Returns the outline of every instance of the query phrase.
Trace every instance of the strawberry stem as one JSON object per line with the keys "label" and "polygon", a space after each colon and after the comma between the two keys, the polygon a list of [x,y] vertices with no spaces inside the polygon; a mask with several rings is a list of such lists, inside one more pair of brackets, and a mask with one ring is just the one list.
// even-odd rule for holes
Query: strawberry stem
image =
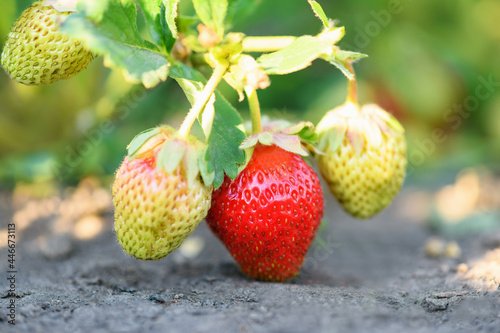
{"label": "strawberry stem", "polygon": [[243,46],[243,52],[261,52],[265,53],[268,52],[272,52],[280,50],[288,46],[296,40],[296,37],[290,36],[274,36],[270,37],[245,37],[242,42]]}
{"label": "strawberry stem", "polygon": [[229,62],[225,61],[223,62],[218,62],[211,77],[203,89],[200,96],[196,100],[194,104],[181,125],[180,130],[179,128],[178,136],[185,139],[187,138],[194,123],[198,117],[200,113],[205,107],[220,82],[225,74],[229,66]]}
{"label": "strawberry stem", "polygon": [[347,101],[357,105],[358,104],[357,91],[357,84],[356,75],[353,67],[351,62],[345,62],[345,67],[352,73],[353,77],[350,81],[349,79],[348,88],[348,92]]}
{"label": "strawberry stem", "polygon": [[250,109],[250,112],[252,124],[252,134],[257,134],[262,132],[261,117],[261,113],[259,101],[256,89],[252,88],[246,88],[245,91],[247,95]]}

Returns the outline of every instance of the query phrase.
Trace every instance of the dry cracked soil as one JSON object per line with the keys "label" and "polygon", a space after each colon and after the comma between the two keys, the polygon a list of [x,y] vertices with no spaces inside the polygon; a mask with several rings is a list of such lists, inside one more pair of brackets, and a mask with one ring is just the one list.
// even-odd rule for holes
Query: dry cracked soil
{"label": "dry cracked soil", "polygon": [[[39,220],[16,233],[16,276],[14,298],[9,293],[7,246],[0,247],[0,332],[69,332],[73,333],[86,332],[183,332],[389,332],[500,332],[500,295],[497,287],[480,280],[467,280],[457,267],[461,262],[470,265],[500,245],[498,232],[464,237],[457,239],[463,254],[458,258],[430,258],[425,255],[424,244],[432,234],[422,221],[411,221],[405,218],[400,203],[406,198],[403,192],[391,207],[370,221],[359,221],[348,217],[330,197],[326,205],[327,227],[323,228],[309,252],[302,271],[298,277],[286,283],[257,282],[244,276],[223,246],[210,232],[204,222],[190,237],[186,246],[158,262],[142,262],[127,256],[119,246],[112,229],[112,216],[109,211],[104,217],[103,230],[91,239],[83,240],[61,235],[52,235],[54,217]],[[9,196],[4,194],[0,217],[0,229],[5,229],[12,220],[13,213],[9,206]],[[15,303],[15,325],[9,324],[8,307],[13,298]]]}

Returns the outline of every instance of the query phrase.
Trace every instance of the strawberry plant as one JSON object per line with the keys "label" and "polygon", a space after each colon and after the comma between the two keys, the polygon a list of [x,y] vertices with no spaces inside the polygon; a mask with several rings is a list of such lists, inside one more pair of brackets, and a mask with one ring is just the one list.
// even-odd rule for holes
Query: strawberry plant
{"label": "strawberry plant", "polygon": [[[116,174],[113,190],[115,210],[115,230],[119,241],[127,253],[144,260],[159,260],[175,250],[203,219],[226,246],[246,275],[261,280],[284,281],[298,274],[306,253],[314,238],[323,215],[323,195],[318,176],[303,158],[312,153],[332,192],[347,212],[358,218],[371,217],[387,206],[398,192],[404,179],[406,162],[406,146],[403,127],[387,112],[375,105],[358,106],[355,74],[352,64],[366,55],[341,49],[337,45],[344,35],[344,29],[328,18],[318,2],[310,0],[311,14],[318,16],[318,34],[299,36],[250,36],[231,30],[233,23],[259,3],[254,0],[63,0],[39,0],[24,12],[14,25],[3,50],[1,64],[13,80],[26,85],[46,84],[75,75],[86,67],[92,59],[102,57],[105,65],[122,73],[125,80],[150,89],[169,79],[177,81],[191,105],[181,126],[175,129],[162,124],[138,134],[129,144],[128,153]],[[319,58],[339,69],[348,79],[350,90],[345,104],[325,114],[317,129],[308,120],[293,125],[281,119],[263,122],[257,91],[271,88],[271,77],[304,70]],[[217,89],[223,80],[236,91],[240,101],[248,100],[251,123],[246,129],[239,112]],[[190,133],[196,121],[204,132],[197,138]],[[192,5],[191,16],[184,11],[183,3]],[[144,23],[146,32],[138,26],[139,16]]]}

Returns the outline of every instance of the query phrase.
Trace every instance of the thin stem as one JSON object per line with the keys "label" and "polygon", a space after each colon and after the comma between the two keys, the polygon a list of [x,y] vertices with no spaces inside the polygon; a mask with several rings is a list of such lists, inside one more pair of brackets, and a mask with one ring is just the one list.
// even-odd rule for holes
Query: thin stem
{"label": "thin stem", "polygon": [[352,74],[354,79],[350,80],[349,79],[348,88],[348,94],[347,101],[356,104],[358,104],[357,93],[357,83],[356,76],[352,63],[348,62],[346,62],[345,66]]}
{"label": "thin stem", "polygon": [[249,104],[252,124],[252,134],[257,134],[262,132],[261,115],[261,113],[259,101],[256,89],[250,88],[249,88],[245,90],[245,91],[247,95]]}
{"label": "thin stem", "polygon": [[245,37],[243,40],[243,52],[271,52],[280,50],[288,46],[296,40],[296,37],[290,36],[278,36],[274,37]]}
{"label": "thin stem", "polygon": [[180,128],[178,133],[179,137],[183,138],[187,138],[191,129],[199,114],[203,110],[210,99],[216,88],[222,79],[225,74],[229,65],[228,61],[223,63],[218,63],[216,66],[212,75],[202,91],[200,96],[196,100],[194,104],[184,120]]}

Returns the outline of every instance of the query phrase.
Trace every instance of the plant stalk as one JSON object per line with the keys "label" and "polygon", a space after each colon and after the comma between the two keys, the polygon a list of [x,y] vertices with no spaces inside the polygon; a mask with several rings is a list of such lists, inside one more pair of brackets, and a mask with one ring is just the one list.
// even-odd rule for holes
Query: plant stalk
{"label": "plant stalk", "polygon": [[262,132],[261,115],[261,111],[258,97],[256,89],[250,88],[246,88],[245,91],[247,95],[250,111],[252,126],[252,134],[257,134]]}
{"label": "plant stalk", "polygon": [[242,42],[243,46],[243,52],[262,52],[262,53],[278,51],[288,46],[298,38],[291,36],[274,36],[272,37],[245,37]]}
{"label": "plant stalk", "polygon": [[194,123],[198,117],[201,111],[203,110],[225,74],[229,66],[229,62],[225,61],[227,62],[217,64],[212,75],[207,83],[203,89],[200,96],[196,100],[183,122],[178,132],[179,137],[185,139],[187,138]]}
{"label": "plant stalk", "polygon": [[348,87],[348,92],[347,101],[357,105],[358,104],[357,91],[357,84],[356,75],[353,67],[351,62],[346,62],[345,65],[347,69],[351,72],[353,76],[353,80],[349,80]]}

